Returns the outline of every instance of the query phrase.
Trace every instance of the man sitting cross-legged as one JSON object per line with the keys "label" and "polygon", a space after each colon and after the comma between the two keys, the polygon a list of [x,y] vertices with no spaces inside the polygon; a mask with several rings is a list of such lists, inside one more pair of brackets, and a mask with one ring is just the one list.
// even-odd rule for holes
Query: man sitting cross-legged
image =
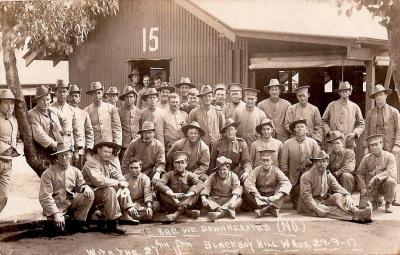
{"label": "man sitting cross-legged", "polygon": [[201,194],[202,205],[209,210],[209,217],[211,221],[221,217],[228,216],[232,218],[236,218],[236,214],[235,210],[241,206],[242,202],[241,196],[243,191],[240,181],[237,175],[229,170],[232,162],[229,158],[222,156],[217,159],[216,168],[213,174],[210,175],[204,184],[205,187]]}
{"label": "man sitting cross-legged", "polygon": [[244,185],[245,190],[244,193],[244,197],[246,205],[256,212],[257,216],[261,217],[267,212],[278,218],[279,210],[284,200],[284,197],[288,195],[292,187],[291,183],[285,174],[278,168],[272,165],[276,154],[276,150],[267,149],[258,151],[262,165],[257,167],[251,171],[249,177],[245,180]]}
{"label": "man sitting cross-legged", "polygon": [[185,214],[192,218],[198,218],[200,211],[191,209],[197,201],[200,193],[204,187],[202,183],[197,176],[197,175],[186,170],[188,159],[188,154],[183,151],[178,151],[173,154],[174,171],[166,172],[162,177],[155,185],[155,189],[159,192],[161,202],[167,212],[174,211],[173,213],[166,215],[167,221],[175,221],[179,215]]}

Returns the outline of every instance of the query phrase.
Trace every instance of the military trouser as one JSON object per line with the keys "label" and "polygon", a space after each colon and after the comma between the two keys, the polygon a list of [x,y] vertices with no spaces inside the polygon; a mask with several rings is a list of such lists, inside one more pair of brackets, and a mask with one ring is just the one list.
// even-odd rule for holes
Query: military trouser
{"label": "military trouser", "polygon": [[12,164],[12,160],[10,159],[4,159],[0,158],[0,213],[4,208],[7,202],[11,186],[11,180]]}
{"label": "military trouser", "polygon": [[[87,216],[93,204],[94,198],[91,199],[87,197],[82,193],[75,193],[70,205],[65,211],[60,211],[60,214],[64,216],[64,215],[68,215],[72,216],[72,218],[78,221],[86,221]],[[50,216],[46,218],[50,221],[54,221],[54,215]]]}
{"label": "military trouser", "polygon": [[133,206],[132,200],[130,196],[130,193],[128,189],[119,189],[116,187],[108,187],[104,188],[100,188],[94,189],[94,193],[95,197],[94,201],[94,205],[98,205],[103,207],[103,210],[106,220],[115,220],[121,216],[121,211],[129,208]]}
{"label": "military trouser", "polygon": [[198,201],[199,195],[199,194],[185,198],[181,200],[174,198],[163,193],[159,193],[160,197],[160,201],[161,203],[164,207],[167,212],[173,212],[179,210],[189,209],[193,207],[196,203]]}
{"label": "military trouser", "polygon": [[360,193],[360,197],[359,208],[364,208],[367,206],[367,202],[370,201],[374,201],[376,202],[380,200],[382,195],[383,197],[384,195],[384,201],[392,203],[393,201],[395,196],[396,180],[393,178],[387,178],[379,183],[379,184],[375,185],[372,191],[368,191],[366,195],[363,196],[362,197]]}
{"label": "military trouser", "polygon": [[231,199],[231,197],[211,196],[209,196],[208,199],[208,205],[204,208],[207,209],[209,211],[234,211],[242,205],[242,198],[237,198],[232,207],[229,207],[229,203]]}
{"label": "military trouser", "polygon": [[[279,210],[284,202],[285,196],[284,196],[279,199],[272,202],[267,203],[269,202],[262,201],[256,198],[245,189],[243,194],[245,202],[247,208],[243,208],[246,210],[251,210],[260,209],[268,206],[272,206]],[[260,193],[260,195],[268,197],[268,196],[272,196],[276,194],[274,193]]]}
{"label": "military trouser", "polygon": [[[141,199],[139,200],[133,201],[133,208],[138,211],[139,216],[138,220],[143,220],[148,219],[146,209],[147,211],[147,204]],[[156,201],[152,201],[152,208],[153,214],[159,211],[160,209],[160,202]]]}
{"label": "military trouser", "polygon": [[339,176],[335,175],[335,173],[333,173],[333,174],[341,186],[346,189],[349,193],[352,193],[354,191],[355,183],[355,179],[353,175],[354,174],[348,173],[344,173]]}
{"label": "military trouser", "polygon": [[[347,208],[345,204],[345,197],[343,194],[339,193],[335,193],[331,195],[324,199],[320,199],[314,198],[318,203],[318,207],[319,207],[326,210],[327,211],[326,218],[329,218],[345,220],[351,220],[353,217],[355,213],[355,207]],[[310,211],[310,214],[317,217],[318,216],[314,211]]]}

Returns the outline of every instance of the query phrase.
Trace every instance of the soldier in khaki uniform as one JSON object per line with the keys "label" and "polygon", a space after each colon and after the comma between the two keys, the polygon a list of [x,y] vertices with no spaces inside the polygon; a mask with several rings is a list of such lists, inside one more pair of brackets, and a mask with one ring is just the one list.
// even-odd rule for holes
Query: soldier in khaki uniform
{"label": "soldier in khaki uniform", "polygon": [[18,140],[18,123],[16,119],[13,114],[14,112],[14,106],[16,102],[18,103],[19,101],[13,94],[10,89],[0,89],[0,158],[0,213],[4,208],[7,202],[8,198],[8,194],[10,190],[11,179],[12,163],[12,158],[18,156],[23,153],[22,148],[22,144]]}
{"label": "soldier in khaki uniform", "polygon": [[344,135],[339,131],[332,131],[326,140],[326,142],[331,144],[332,150],[329,154],[329,163],[328,168],[329,170],[337,180],[341,186],[345,188],[349,193],[353,192],[355,185],[355,179],[353,175],[356,165],[356,161],[355,154],[353,150],[344,148]]}
{"label": "soldier in khaki uniform", "polygon": [[85,226],[86,219],[94,200],[94,195],[93,191],[85,182],[80,170],[70,165],[70,161],[72,156],[71,146],[67,146],[63,143],[58,143],[57,147],[57,151],[53,154],[57,156],[58,161],[43,172],[41,180],[39,195],[39,202],[43,208],[43,212],[47,218],[48,221],[55,227],[57,231],[64,232],[65,230],[66,220],[65,215],[70,215],[72,218],[71,227],[83,231],[87,230]]}
{"label": "soldier in khaki uniform", "polygon": [[189,91],[188,102],[184,104],[181,103],[180,108],[180,110],[184,111],[188,114],[190,114],[191,111],[199,106],[199,100],[198,96],[199,94],[199,90],[196,88],[191,88]]}
{"label": "soldier in khaki uniform", "polygon": [[214,105],[218,111],[224,111],[225,107],[227,107],[226,98],[227,94],[226,93],[226,85],[222,83],[221,83],[214,85],[214,92],[215,98]]}
{"label": "soldier in khaki uniform", "polygon": [[133,69],[129,75],[128,76],[129,81],[131,86],[137,91],[141,90],[142,87],[143,89],[143,85],[144,84],[140,83],[141,77],[140,73],[138,69]]}
{"label": "soldier in khaki uniform", "polygon": [[222,138],[218,139],[215,144],[212,148],[211,153],[210,170],[215,169],[216,159],[221,156],[224,156],[232,160],[231,171],[235,173],[239,176],[242,181],[247,177],[252,169],[248,146],[244,139],[236,137],[237,132],[236,127],[240,124],[229,117],[226,121],[225,126],[221,127],[220,133],[222,134]]}
{"label": "soldier in khaki uniform", "polygon": [[135,139],[139,137],[138,131],[140,130],[139,121],[141,117],[141,113],[140,109],[135,106],[135,102],[137,98],[137,92],[130,86],[125,86],[123,94],[118,98],[124,103],[118,110],[121,121],[122,131],[122,147],[119,156],[120,161],[122,161],[123,156],[130,142]]}
{"label": "soldier in khaki uniform", "polygon": [[75,109],[76,113],[76,120],[77,128],[84,131],[84,135],[83,140],[84,147],[79,151],[79,160],[75,160],[73,165],[79,169],[83,169],[82,168],[87,158],[91,156],[91,152],[93,148],[94,144],[94,138],[93,129],[90,118],[89,114],[85,111],[79,108],[79,104],[81,100],[81,89],[76,85],[70,85],[69,90],[68,103]]}
{"label": "soldier in khaki uniform", "polygon": [[269,213],[275,217],[278,217],[280,208],[283,203],[285,196],[288,196],[292,186],[288,178],[279,168],[272,165],[275,157],[276,151],[272,149],[264,149],[259,152],[262,165],[257,167],[252,170],[248,178],[245,180],[244,185],[245,190],[244,195],[246,205],[250,207],[250,209],[255,210],[258,217],[262,217],[265,213]]}
{"label": "soldier in khaki uniform", "polygon": [[[155,124],[155,128],[157,129],[161,121],[162,115],[164,114],[164,110],[160,108],[157,107],[158,99],[158,91],[154,88],[149,88],[146,92],[142,97],[142,101],[143,100],[147,103],[146,108],[142,109],[141,117],[139,123],[140,127],[142,127],[144,122],[149,121],[147,122],[152,122]],[[162,142],[162,138],[160,132],[156,132],[156,139]]]}
{"label": "soldier in khaki uniform", "polygon": [[119,94],[117,87],[109,87],[107,91],[104,93],[105,101],[106,102],[117,107],[118,98]]}
{"label": "soldier in khaki uniform", "polygon": [[144,109],[146,108],[148,103],[146,101],[143,97],[146,93],[148,89],[153,88],[155,89],[153,85],[152,83],[151,85],[151,79],[149,75],[144,75],[143,78],[143,85],[145,86],[138,91],[138,96],[137,100],[136,105],[139,109]]}
{"label": "soldier in khaki uniform", "polygon": [[210,211],[208,215],[211,221],[221,217],[228,216],[233,219],[236,218],[236,209],[240,207],[242,203],[241,197],[243,192],[243,188],[240,184],[240,180],[236,174],[230,171],[231,160],[223,156],[222,156],[217,159],[216,168],[213,174],[211,174],[205,182],[203,191],[200,194],[203,207]]}
{"label": "soldier in khaki uniform", "polygon": [[228,90],[230,97],[231,101],[225,108],[223,112],[226,119],[229,118],[233,118],[233,116],[237,109],[245,108],[246,104],[242,101],[242,93],[243,87],[241,84],[237,83],[232,83],[228,85]]}
{"label": "soldier in khaki uniform", "polygon": [[167,221],[175,221],[180,215],[185,214],[192,218],[198,218],[200,214],[200,210],[193,210],[192,208],[198,200],[200,193],[204,187],[202,183],[198,178],[197,175],[186,170],[188,155],[185,151],[178,151],[173,154],[174,164],[174,170],[164,174],[160,180],[156,183],[155,188],[159,193],[161,202],[166,210],[167,212],[174,211],[166,216]]}
{"label": "soldier in khaki uniform", "polygon": [[175,89],[176,87],[179,91],[179,94],[181,98],[181,103],[180,107],[183,108],[185,108],[189,103],[189,92],[191,88],[196,88],[196,85],[192,83],[191,82],[189,77],[183,77],[179,80],[181,81],[175,85]]}
{"label": "soldier in khaki uniform", "polygon": [[[165,110],[169,110],[170,105],[169,102],[169,96],[171,93],[175,93],[175,87],[170,86],[168,82],[163,82],[161,86],[157,87],[156,88],[159,93],[159,101],[157,105],[157,107],[162,109]],[[180,105],[177,106],[180,107]]]}
{"label": "soldier in khaki uniform", "polygon": [[381,134],[376,134],[370,136],[365,139],[368,145],[370,153],[366,154],[363,158],[356,172],[357,181],[360,188],[360,208],[364,208],[367,201],[372,201],[375,210],[382,205],[382,195],[385,201],[385,213],[391,213],[392,211],[390,207],[394,201],[397,175],[397,166],[395,156],[390,152],[383,150],[383,143],[384,136]]}
{"label": "soldier in khaki uniform", "polygon": [[310,170],[302,175],[300,181],[300,194],[297,211],[303,213],[318,217],[342,219],[347,220],[370,221],[372,214],[372,206],[370,205],[364,209],[358,209],[355,205],[350,193],[340,185],[332,174],[327,169],[329,157],[324,151],[320,151],[315,156],[311,158],[313,165]]}

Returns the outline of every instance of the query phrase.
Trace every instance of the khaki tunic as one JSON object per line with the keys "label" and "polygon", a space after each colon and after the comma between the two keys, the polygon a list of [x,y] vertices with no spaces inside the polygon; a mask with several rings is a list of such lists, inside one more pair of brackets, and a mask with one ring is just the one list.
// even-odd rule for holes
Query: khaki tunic
{"label": "khaki tunic", "polygon": [[264,140],[259,139],[252,143],[250,147],[250,156],[252,164],[252,167],[255,168],[261,165],[262,164],[258,151],[266,149],[271,149],[275,150],[274,156],[275,158],[273,162],[273,165],[279,168],[280,157],[282,152],[283,144],[281,141],[271,137],[268,142]]}
{"label": "khaki tunic", "polygon": [[322,121],[325,134],[326,134],[330,131],[339,131],[345,135],[353,132],[359,137],[364,130],[365,124],[360,107],[352,101],[349,101],[345,104],[341,103],[340,99],[330,103],[327,107],[322,117]]}
{"label": "khaki tunic", "polygon": [[256,140],[259,136],[255,129],[257,125],[260,125],[265,119],[266,121],[266,116],[264,112],[260,109],[256,107],[250,111],[245,107],[243,108],[237,109],[233,116],[234,121],[240,121],[240,123],[238,127],[237,128],[237,132],[238,136],[244,139],[247,143],[249,145]]}
{"label": "khaki tunic", "polygon": [[175,113],[173,113],[169,110],[166,110],[162,116],[161,115],[160,121],[157,125],[158,127],[156,130],[156,137],[159,137],[161,141],[165,146],[167,152],[172,146],[174,142],[185,137],[185,134],[180,129],[187,124],[188,120],[188,115],[186,112],[179,110]]}
{"label": "khaki tunic", "polygon": [[354,170],[355,170],[356,162],[355,154],[352,150],[348,149],[342,149],[344,150],[340,153],[336,153],[333,151],[329,153],[329,162],[328,169],[336,176],[340,176],[344,173],[348,173],[353,174]]}
{"label": "khaki tunic", "polygon": [[122,148],[127,148],[130,142],[140,136],[140,135],[136,133],[138,132],[140,128],[139,123],[141,117],[141,113],[140,109],[135,106],[129,107],[128,109],[128,107],[124,105],[118,110],[120,115],[122,130]]}
{"label": "khaki tunic", "polygon": [[223,111],[225,118],[233,118],[234,114],[235,113],[237,109],[241,109],[246,107],[246,105],[241,99],[240,102],[237,104],[230,103],[225,107]]}
{"label": "khaki tunic", "polygon": [[[385,103],[383,111],[383,120],[384,118],[383,128],[378,128],[377,123],[378,111],[376,106],[366,114],[366,119],[365,136],[367,137],[371,135],[379,133],[384,135],[384,150],[391,152],[395,144],[400,146],[400,115],[398,110],[392,107]],[[365,148],[366,146],[365,142],[364,144]]]}
{"label": "khaki tunic", "polygon": [[151,183],[150,178],[146,175],[142,173],[138,173],[140,174],[135,178],[129,173],[124,176],[126,179],[128,183],[128,190],[130,191],[130,195],[134,203],[142,203],[153,202],[153,198],[151,188]]}
{"label": "khaki tunic", "polygon": [[5,159],[12,159],[12,157],[18,156],[23,153],[23,144],[19,141],[18,134],[18,123],[15,117],[11,116],[7,118],[1,112],[0,115],[0,158]]}
{"label": "khaki tunic", "polygon": [[290,124],[294,121],[300,118],[306,119],[307,123],[307,127],[312,135],[312,138],[316,140],[321,143],[323,136],[323,130],[321,116],[319,111],[317,107],[309,103],[304,107],[300,106],[300,103],[299,103],[289,106],[285,118],[285,127],[288,132],[291,133],[291,136],[295,136],[289,128]]}
{"label": "khaki tunic", "polygon": [[165,111],[161,109],[156,107],[154,110],[148,108],[142,109],[141,113],[141,117],[139,123],[140,128],[141,128],[144,122],[147,121],[153,122],[155,126],[155,138],[160,141],[163,141],[163,137],[161,132],[159,131],[160,129],[161,119]]}
{"label": "khaki tunic", "polygon": [[278,139],[279,140],[283,143],[285,141],[289,138],[289,134],[284,125],[285,123],[285,118],[288,107],[292,105],[289,101],[280,98],[276,103],[272,102],[269,98],[264,100],[257,104],[257,107],[264,111],[267,117],[273,121],[275,127],[275,131],[274,138]]}
{"label": "khaki tunic", "polygon": [[197,175],[186,170],[181,173],[182,174],[178,173],[174,170],[166,173],[162,176],[160,180],[156,183],[155,188],[158,192],[165,193],[169,190],[175,193],[187,193],[193,191],[197,196],[202,191],[204,187],[202,182],[198,179]]}
{"label": "khaki tunic", "polygon": [[94,143],[94,136],[93,129],[90,118],[89,114],[85,111],[81,109],[75,107],[77,120],[77,125],[78,129],[83,130],[84,130],[84,148],[79,152],[80,156],[85,154],[85,149],[93,149]]}

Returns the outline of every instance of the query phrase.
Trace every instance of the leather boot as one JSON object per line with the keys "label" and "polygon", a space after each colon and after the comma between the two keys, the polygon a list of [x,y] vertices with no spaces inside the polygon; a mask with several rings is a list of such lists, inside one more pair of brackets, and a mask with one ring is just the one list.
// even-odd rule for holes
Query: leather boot
{"label": "leather boot", "polygon": [[393,212],[390,208],[390,207],[392,203],[387,201],[386,200],[385,207],[385,213],[392,213]]}
{"label": "leather boot", "polygon": [[180,212],[179,210],[175,212],[170,214],[166,215],[166,219],[168,222],[172,222],[176,220],[179,216],[180,214],[181,216],[181,210]]}
{"label": "leather boot", "polygon": [[354,214],[353,220],[364,221],[371,221],[372,217],[372,213],[373,207],[371,203],[369,202],[368,201],[368,206],[366,208],[362,209],[355,209]]}
{"label": "leather boot", "polygon": [[217,219],[222,217],[223,215],[221,212],[217,211],[215,212],[210,212],[209,211],[208,216],[211,222],[213,222]]}
{"label": "leather boot", "polygon": [[186,215],[191,218],[196,219],[200,216],[200,211],[198,210],[186,209],[185,212]]}
{"label": "leather boot", "polygon": [[122,235],[126,234],[126,230],[118,225],[117,221],[107,221],[106,223],[106,227],[105,231],[109,233],[113,233],[117,234]]}
{"label": "leather boot", "polygon": [[268,208],[269,207],[265,207],[263,208],[254,210],[256,214],[257,218],[260,218],[261,217],[267,212]]}

